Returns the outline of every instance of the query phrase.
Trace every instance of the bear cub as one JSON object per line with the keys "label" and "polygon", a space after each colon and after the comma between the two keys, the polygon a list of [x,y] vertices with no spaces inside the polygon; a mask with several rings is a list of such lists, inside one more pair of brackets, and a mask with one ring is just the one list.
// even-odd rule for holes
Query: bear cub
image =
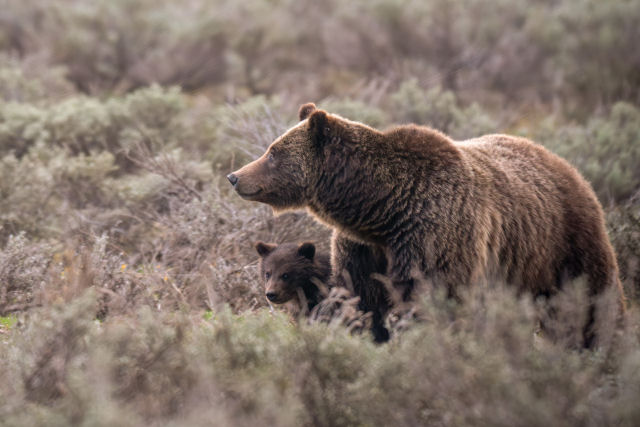
{"label": "bear cub", "polygon": [[319,287],[320,283],[327,283],[331,273],[330,256],[324,253],[317,253],[314,243],[306,242],[298,244],[294,243],[273,244],[259,241],[255,246],[256,250],[260,256],[259,268],[261,279],[265,285],[265,296],[271,302],[277,304],[284,304],[290,301],[296,301],[300,309],[309,313],[324,297],[326,290]]}

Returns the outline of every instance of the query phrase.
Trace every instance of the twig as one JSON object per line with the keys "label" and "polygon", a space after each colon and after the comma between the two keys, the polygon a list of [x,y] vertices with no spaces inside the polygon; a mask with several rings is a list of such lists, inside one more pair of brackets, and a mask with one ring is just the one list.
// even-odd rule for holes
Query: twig
{"label": "twig", "polygon": [[200,201],[204,201],[202,195],[185,181],[180,175],[175,166],[175,162],[166,155],[166,153],[161,153],[161,161],[154,157],[151,151],[152,139],[140,126],[136,126],[145,143],[139,142],[135,144],[135,149],[139,152],[139,157],[131,155],[131,151],[127,150],[123,150],[124,155],[131,161],[138,166],[148,171],[159,175],[173,183],[178,185],[187,191]]}

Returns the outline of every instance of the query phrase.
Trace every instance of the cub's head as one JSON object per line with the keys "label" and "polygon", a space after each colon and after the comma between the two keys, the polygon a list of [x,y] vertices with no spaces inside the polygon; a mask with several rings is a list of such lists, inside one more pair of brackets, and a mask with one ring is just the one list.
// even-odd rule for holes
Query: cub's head
{"label": "cub's head", "polygon": [[283,304],[298,296],[298,289],[306,285],[314,275],[314,265],[315,245],[307,242],[300,244],[291,243],[277,244],[257,242],[255,247],[260,257],[260,274],[265,287],[265,294],[268,300],[277,304]]}
{"label": "cub's head", "polygon": [[275,140],[261,157],[227,176],[237,193],[245,199],[269,204],[274,210],[295,209],[307,206],[321,171],[327,168],[324,161],[331,146],[336,146],[345,141],[349,135],[353,134],[352,129],[365,126],[319,110],[312,102],[301,106],[298,114],[300,122]]}

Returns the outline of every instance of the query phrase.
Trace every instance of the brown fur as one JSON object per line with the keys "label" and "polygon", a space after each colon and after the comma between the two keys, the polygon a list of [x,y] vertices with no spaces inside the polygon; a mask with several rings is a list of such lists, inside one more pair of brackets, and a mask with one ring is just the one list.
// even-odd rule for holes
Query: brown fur
{"label": "brown fur", "polygon": [[319,284],[327,283],[331,272],[330,261],[328,254],[316,253],[314,244],[307,242],[299,244],[285,243],[280,245],[261,242],[256,242],[256,249],[260,257],[259,269],[261,279],[265,286],[265,294],[270,301],[277,304],[285,304],[293,300],[301,311],[310,312],[321,300],[327,290],[319,288]]}
{"label": "brown fur", "polygon": [[[606,233],[602,209],[589,185],[573,167],[541,146],[522,138],[504,135],[489,135],[457,143],[434,129],[413,125],[398,126],[383,132],[320,110],[308,103],[300,108],[301,123],[277,139],[262,157],[234,173],[238,193],[248,199],[270,204],[275,210],[306,208],[321,221],[333,227],[332,262],[335,283],[344,285],[344,272],[348,273],[364,310],[374,312],[374,333],[379,341],[387,337],[381,322],[389,304],[383,286],[369,278],[372,272],[387,274],[404,299],[410,299],[415,278],[422,278],[446,287],[454,297],[458,287],[498,279],[534,295],[553,295],[567,280],[586,275],[591,301],[605,289],[615,287],[622,307],[624,300],[614,253]],[[585,329],[585,344],[590,345],[593,339],[591,320]]]}

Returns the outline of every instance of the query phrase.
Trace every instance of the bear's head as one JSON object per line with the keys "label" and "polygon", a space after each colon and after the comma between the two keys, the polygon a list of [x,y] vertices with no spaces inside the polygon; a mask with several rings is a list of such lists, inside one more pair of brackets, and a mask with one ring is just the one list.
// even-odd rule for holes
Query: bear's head
{"label": "bear's head", "polygon": [[[350,143],[361,140],[361,134],[375,131],[363,124],[347,120],[319,109],[312,103],[301,105],[299,112],[300,122],[275,140],[261,157],[227,176],[237,193],[246,200],[256,201],[268,204],[277,211],[306,207],[313,196],[313,191],[323,171],[332,170],[329,152],[338,153],[331,148],[344,147]],[[334,158],[345,158],[342,154]]]}
{"label": "bear's head", "polygon": [[314,263],[315,247],[313,243],[306,242],[299,244],[291,243],[277,244],[257,242],[255,247],[260,257],[260,272],[265,288],[265,294],[270,303],[283,304],[297,297],[298,291],[309,285],[311,279],[315,273]]}

